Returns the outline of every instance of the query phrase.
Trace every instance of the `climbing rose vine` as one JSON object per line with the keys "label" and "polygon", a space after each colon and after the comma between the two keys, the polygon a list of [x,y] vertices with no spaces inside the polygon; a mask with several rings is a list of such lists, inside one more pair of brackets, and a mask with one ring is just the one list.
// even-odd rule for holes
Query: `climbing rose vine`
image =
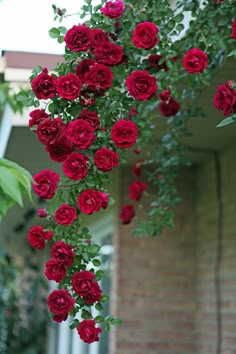
{"label": "climbing rose vine", "polygon": [[[62,26],[52,28],[49,32],[50,36],[57,39],[65,48],[64,61],[55,65],[53,69],[38,67],[34,69],[30,78],[31,90],[20,93],[28,106],[35,106],[30,113],[29,126],[51,159],[61,167],[61,174],[46,168],[33,176],[33,191],[47,203],[45,209],[38,209],[38,217],[48,220],[49,226],[34,225],[28,232],[28,239],[33,248],[41,250],[47,246],[51,247],[50,256],[45,266],[45,277],[58,283],[58,288],[49,294],[47,304],[53,320],[60,323],[71,317],[71,329],[76,328],[81,339],[88,343],[98,342],[100,332],[122,322],[112,315],[104,317],[96,312],[103,311],[103,304],[110,298],[103,292],[101,283],[104,273],[99,256],[100,246],[94,242],[88,228],[84,223],[83,214],[103,213],[114,201],[108,189],[113,171],[126,161],[126,150],[139,155],[129,172],[135,179],[127,188],[127,203],[122,205],[118,216],[122,225],[130,224],[136,215],[137,206],[145,195],[149,198],[149,210],[145,221],[140,222],[135,234],[156,236],[167,226],[173,226],[173,210],[179,199],[175,185],[178,169],[187,164],[186,148],[181,139],[189,132],[186,127],[189,119],[201,114],[200,109],[193,107],[192,101],[204,86],[208,86],[214,68],[225,54],[219,50],[219,42],[223,37],[230,49],[235,38],[235,23],[232,19],[232,36],[224,19],[232,18],[229,1],[205,2],[200,7],[197,1],[178,1],[174,7],[165,0],[161,0],[156,8],[155,1],[103,1],[99,6],[92,6],[91,0],[86,0],[73,26],[68,29]],[[235,112],[235,83],[228,82],[219,86],[214,101],[216,108],[223,111],[225,117]],[[151,134],[160,120],[166,127],[167,132],[157,138]],[[68,16],[66,10],[53,6],[55,19],[61,22]],[[190,11],[194,19],[189,28],[185,28],[184,19],[185,11]],[[219,32],[216,26],[223,26]],[[152,187],[157,192],[151,193]]]}

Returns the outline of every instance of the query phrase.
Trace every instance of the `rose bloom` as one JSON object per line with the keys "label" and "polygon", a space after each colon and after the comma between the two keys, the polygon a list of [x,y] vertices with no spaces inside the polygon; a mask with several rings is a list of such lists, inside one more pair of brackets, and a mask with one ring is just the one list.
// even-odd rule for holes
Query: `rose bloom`
{"label": "rose bloom", "polygon": [[82,84],[82,83],[78,76],[74,74],[70,73],[67,75],[58,77],[56,88],[57,91],[59,96],[67,100],[75,100],[79,95],[81,90]]}
{"label": "rose bloom", "polygon": [[138,180],[137,180],[133,182],[132,182],[129,187],[129,195],[130,199],[137,201],[141,201],[140,200],[144,191],[148,186],[147,184],[142,182]]}
{"label": "rose bloom", "polygon": [[114,77],[113,74],[112,70],[108,67],[102,64],[97,64],[92,66],[91,65],[89,72],[88,72],[84,75],[85,81],[86,84],[89,89],[95,91],[108,89],[112,84],[112,81]]}
{"label": "rose bloom", "polygon": [[169,100],[171,92],[170,89],[165,89],[167,90],[163,90],[159,95],[160,100],[163,102],[167,102]]}
{"label": "rose bloom", "polygon": [[231,37],[236,40],[236,19],[235,19],[231,26],[232,28],[232,32]]}
{"label": "rose bloom", "polygon": [[66,139],[65,137],[58,141],[57,141],[53,144],[48,145],[45,150],[49,153],[50,159],[57,162],[61,162],[65,160],[67,157],[72,151],[72,146],[70,142],[67,138]]}
{"label": "rose bloom", "polygon": [[101,328],[98,328],[94,325],[96,324],[94,320],[92,319],[90,320],[85,320],[81,321],[77,330],[81,340],[82,340],[86,343],[90,344],[94,342],[99,341],[99,337],[98,336],[101,331],[102,331]]}
{"label": "rose bloom", "polygon": [[38,225],[34,225],[29,231],[28,234],[28,240],[32,247],[33,247],[40,250],[44,249],[45,245],[45,241],[51,239],[53,236],[53,232],[51,231],[45,231],[42,226]]}
{"label": "rose bloom", "polygon": [[88,106],[93,106],[96,102],[94,95],[85,91],[80,95],[79,100],[80,102],[83,107]]}
{"label": "rose bloom", "polygon": [[141,175],[141,171],[144,166],[143,164],[144,160],[142,159],[138,160],[137,160],[134,165],[132,169],[132,172],[135,177],[140,177]]}
{"label": "rose bloom", "polygon": [[101,207],[104,209],[106,209],[108,205],[109,199],[109,194],[104,192],[99,192],[101,200]]}
{"label": "rose bloom", "polygon": [[180,108],[180,104],[172,97],[171,96],[168,102],[161,102],[158,107],[162,115],[166,117],[175,116],[179,110]]}
{"label": "rose bloom", "polygon": [[44,199],[51,199],[55,195],[60,177],[58,174],[53,171],[49,170],[43,170],[33,176],[33,178],[34,182],[32,186],[35,193]]}
{"label": "rose bloom", "polygon": [[94,59],[86,58],[79,63],[79,64],[76,69],[76,74],[83,83],[85,80],[85,74],[89,72],[91,66],[95,65],[96,61]]}
{"label": "rose bloom", "polygon": [[119,215],[119,217],[121,220],[123,225],[126,225],[130,223],[132,219],[135,215],[135,210],[133,205],[129,204],[127,205],[122,206],[121,211]]}
{"label": "rose bloom", "polygon": [[47,99],[55,97],[56,93],[56,84],[57,80],[54,76],[48,75],[48,71],[45,67],[40,74],[32,80],[31,84],[32,90],[37,98],[39,99],[43,99],[47,100]]}
{"label": "rose bloom", "polygon": [[50,256],[51,254],[51,258],[57,261],[57,263],[59,263],[67,267],[70,267],[73,263],[75,255],[72,249],[73,247],[70,245],[69,245],[62,241],[58,241],[52,246]]}
{"label": "rose bloom", "polygon": [[98,129],[100,124],[100,119],[96,111],[91,111],[88,109],[84,109],[79,115],[78,119],[82,119],[90,123],[91,125],[94,129]]}
{"label": "rose bloom", "polygon": [[104,197],[103,192],[92,189],[88,189],[83,191],[82,191],[77,200],[79,208],[80,208],[81,212],[85,213],[89,215],[100,210],[101,206],[103,208],[107,205],[102,204],[104,203]]}
{"label": "rose bloom", "polygon": [[154,47],[158,42],[160,40],[155,36],[157,35],[159,31],[157,26],[153,23],[146,21],[145,22],[139,23],[135,28],[133,32],[132,39],[133,44],[138,48],[150,49]]}
{"label": "rose bloom", "polygon": [[88,170],[88,165],[89,157],[86,155],[79,152],[72,152],[71,154],[67,156],[66,160],[63,162],[62,167],[64,174],[68,177],[73,180],[80,180],[87,176]]}
{"label": "rose bloom", "polygon": [[66,130],[66,136],[77,149],[85,149],[92,145],[93,141],[95,140],[94,129],[91,125],[91,124],[86,121],[82,119],[76,119],[76,120],[69,122],[69,123]]}
{"label": "rose bloom", "polygon": [[94,282],[94,273],[86,270],[82,271],[80,271],[73,274],[72,279],[72,285],[73,289],[76,293],[77,294],[83,297],[84,296],[88,294],[92,286],[92,282]]}
{"label": "rose bloom", "polygon": [[103,147],[101,148],[95,152],[94,158],[94,162],[97,167],[101,170],[107,172],[112,170],[112,168],[117,167],[119,164],[119,158],[118,154],[114,151],[105,147]]}
{"label": "rose bloom", "polygon": [[42,123],[38,124],[36,131],[37,136],[40,142],[45,145],[55,144],[57,141],[63,138],[65,133],[66,125],[62,120],[60,117],[57,117],[52,120],[48,119],[45,119]]}
{"label": "rose bloom", "polygon": [[129,113],[129,118],[132,118],[133,116],[138,114],[138,112],[136,108],[134,107],[132,107]]}
{"label": "rose bloom", "polygon": [[123,1],[119,0],[114,0],[116,1],[107,1],[101,9],[100,7],[100,10],[103,14],[111,19],[114,19],[121,18],[125,9],[125,7]]}
{"label": "rose bloom", "polygon": [[146,59],[150,64],[147,68],[147,69],[156,68],[158,70],[164,69],[167,72],[169,70],[166,63],[166,60],[165,60],[161,63],[159,63],[162,57],[161,55],[155,54],[153,55],[149,55],[147,59]]}
{"label": "rose bloom", "polygon": [[186,53],[182,61],[183,66],[187,72],[194,74],[202,72],[205,70],[208,64],[208,59],[207,54],[198,48],[193,48]]}
{"label": "rose bloom", "polygon": [[72,224],[77,217],[77,213],[75,208],[70,206],[69,205],[64,203],[57,209],[56,210],[54,214],[54,218],[56,222],[62,225],[68,226]]}
{"label": "rose bloom", "polygon": [[38,216],[41,218],[45,218],[47,215],[47,211],[45,209],[39,208],[37,211]]}
{"label": "rose bloom", "polygon": [[74,305],[74,300],[70,295],[69,291],[67,290],[61,289],[59,290],[54,290],[48,295],[47,302],[48,307],[50,311],[56,315],[60,316],[64,316],[68,314],[68,312],[70,312]]}
{"label": "rose bloom", "polygon": [[156,78],[148,73],[147,71],[136,70],[128,77],[127,77],[125,82],[129,92],[131,96],[132,96],[136,99],[142,101],[151,99],[155,94],[158,87],[157,83],[156,82]]}
{"label": "rose bloom", "polygon": [[64,39],[67,48],[74,52],[86,51],[90,49],[93,45],[94,37],[93,30],[88,27],[85,25],[74,25],[73,27],[66,32]]}
{"label": "rose bloom", "polygon": [[101,43],[108,42],[109,42],[109,40],[108,36],[103,30],[99,29],[93,29],[94,37],[94,47],[95,49],[97,45],[101,45]]}
{"label": "rose bloom", "polygon": [[96,46],[95,55],[97,62],[103,64],[111,66],[114,65],[121,63],[123,56],[123,49],[119,46],[113,43],[111,43],[107,41],[99,44]]}
{"label": "rose bloom", "polygon": [[46,262],[45,275],[46,276],[48,280],[52,280],[58,283],[62,281],[66,276],[67,275],[65,266],[62,264],[57,262],[57,261],[53,259]]}
{"label": "rose bloom", "polygon": [[83,297],[84,301],[88,304],[92,305],[96,302],[99,302],[101,300],[102,296],[102,292],[100,287],[98,283],[94,280],[93,280],[91,285],[92,285],[89,292],[85,295]]}
{"label": "rose bloom", "polygon": [[227,84],[218,85],[217,87],[217,91],[213,99],[213,103],[217,110],[219,110],[223,111],[224,117],[226,117],[233,113],[236,113],[236,90],[232,88],[226,83]]}
{"label": "rose bloom", "polygon": [[28,123],[29,127],[30,128],[31,128],[35,125],[39,125],[38,124],[43,122],[46,119],[50,117],[50,115],[46,113],[44,109],[35,109],[29,113],[30,118]]}
{"label": "rose bloom", "polygon": [[115,145],[119,148],[129,148],[134,145],[138,136],[138,131],[136,123],[133,122],[129,120],[124,120],[122,119],[118,121],[112,126],[111,133],[111,137]]}

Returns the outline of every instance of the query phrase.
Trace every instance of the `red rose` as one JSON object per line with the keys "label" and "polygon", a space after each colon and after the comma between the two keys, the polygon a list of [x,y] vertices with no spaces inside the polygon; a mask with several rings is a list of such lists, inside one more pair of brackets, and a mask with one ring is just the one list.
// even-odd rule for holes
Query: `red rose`
{"label": "red rose", "polygon": [[72,246],[65,243],[66,242],[60,241],[58,241],[52,246],[50,256],[51,254],[51,258],[57,261],[57,263],[59,263],[67,267],[69,267],[73,264],[75,255],[72,249]]}
{"label": "red rose", "polygon": [[29,230],[28,235],[28,240],[29,242],[32,246],[33,247],[40,250],[45,248],[45,241],[51,239],[53,236],[53,232],[51,231],[45,231],[42,226],[36,225]]}
{"label": "red rose", "polygon": [[168,101],[169,102],[161,102],[159,105],[159,109],[162,115],[167,117],[174,116],[176,115],[180,108],[180,104],[176,101],[175,101],[173,97],[170,97]]}
{"label": "red rose", "polygon": [[46,262],[45,276],[46,276],[48,280],[52,280],[58,283],[62,281],[66,276],[67,275],[65,266],[62,264],[57,262],[57,261],[53,259]]}
{"label": "red rose", "polygon": [[82,271],[80,271],[73,274],[72,279],[72,285],[73,289],[76,293],[77,294],[83,297],[87,295],[89,292],[91,288],[94,281],[94,273],[86,270]]}
{"label": "red rose", "polygon": [[129,191],[130,191],[129,195],[130,199],[132,199],[136,201],[140,201],[142,194],[144,191],[148,186],[147,184],[142,182],[138,180],[132,182],[129,187]]}
{"label": "red rose", "polygon": [[57,141],[53,144],[51,144],[46,147],[46,151],[49,153],[50,159],[57,162],[61,162],[65,160],[67,157],[72,151],[72,147],[70,141],[66,138],[65,137],[58,141]]}
{"label": "red rose", "polygon": [[122,120],[122,119],[114,123],[114,124],[111,130],[111,137],[115,145],[119,148],[129,148],[134,145],[138,136],[138,131],[136,123],[133,122],[129,120]]}
{"label": "red rose", "polygon": [[81,321],[78,328],[77,329],[79,335],[81,339],[82,340],[86,343],[90,344],[96,341],[100,341],[99,340],[98,334],[101,332],[101,328],[99,328],[95,327],[95,322],[92,318],[92,320],[85,320]]}
{"label": "red rose", "polygon": [[139,23],[135,28],[133,32],[132,41],[134,45],[138,48],[142,48],[149,49],[153,48],[158,42],[160,40],[155,36],[157,35],[159,31],[157,26],[153,23],[146,21],[145,22]]}
{"label": "red rose", "polygon": [[37,125],[42,122],[46,119],[50,117],[50,115],[46,113],[44,109],[35,109],[29,113],[29,115],[31,118],[28,123],[29,127],[30,128],[31,128],[35,125]]}
{"label": "red rose", "polygon": [[134,176],[136,177],[140,177],[141,175],[141,171],[144,165],[143,164],[144,160],[142,159],[138,160],[137,160],[134,165],[132,171]]}
{"label": "red rose", "polygon": [[119,217],[122,221],[122,225],[123,224],[125,225],[130,223],[132,219],[135,215],[135,210],[133,205],[128,205],[130,204],[126,205],[121,208],[121,213],[120,211]]}
{"label": "red rose", "polygon": [[80,95],[79,100],[81,104],[83,107],[86,106],[93,106],[96,102],[95,97],[94,99],[93,93],[91,94],[90,92],[90,94],[85,91],[86,92],[84,92]]}
{"label": "red rose", "polygon": [[86,51],[92,47],[93,45],[94,37],[93,30],[88,27],[85,25],[74,25],[72,28],[67,31],[64,38],[67,48],[74,52]]}
{"label": "red rose", "polygon": [[66,321],[68,317],[68,313],[64,313],[66,314],[58,315],[54,314],[52,318],[55,322],[59,323],[63,321]]}
{"label": "red rose", "polygon": [[78,197],[78,205],[81,211],[81,212],[85,213],[89,215],[95,212],[98,212],[102,206],[102,202],[104,202],[104,199],[100,191],[99,191],[92,189],[88,189],[83,191],[82,192]]}
{"label": "red rose", "polygon": [[55,211],[54,216],[56,222],[62,225],[68,226],[72,224],[75,219],[77,219],[77,215],[76,210],[75,208],[70,206],[67,204],[63,204]]}
{"label": "red rose", "polygon": [[89,291],[86,295],[83,296],[84,301],[88,304],[93,304],[100,301],[102,297],[102,293],[101,289],[99,285],[96,281],[93,280],[91,285],[92,285]]}
{"label": "red rose", "polygon": [[36,131],[37,136],[40,142],[45,145],[55,144],[57,141],[63,138],[65,133],[66,125],[62,120],[60,117],[57,117],[52,120],[48,119],[45,119],[42,123],[38,124]]}
{"label": "red rose", "polygon": [[167,102],[169,100],[171,92],[170,89],[165,89],[167,90],[163,90],[159,95],[160,100],[163,102]]}
{"label": "red rose", "polygon": [[216,108],[216,109],[221,110],[223,111],[224,117],[226,117],[233,113],[236,113],[236,90],[232,88],[226,83],[227,84],[218,85],[217,87],[217,91],[213,99],[213,103]]}
{"label": "red rose", "polygon": [[129,92],[131,96],[132,96],[136,99],[141,101],[144,100],[148,100],[154,96],[158,87],[155,77],[150,75],[147,71],[136,70],[128,77],[127,77],[125,82]]}
{"label": "red rose", "polygon": [[232,28],[232,32],[231,37],[236,40],[236,21],[235,19],[231,26]]}
{"label": "red rose", "polygon": [[79,152],[72,152],[71,154],[67,156],[66,160],[63,162],[62,167],[64,174],[68,177],[73,180],[80,180],[87,176],[88,170],[88,165],[89,157],[86,155]]}
{"label": "red rose", "polygon": [[82,111],[79,116],[78,119],[82,119],[90,123],[91,125],[94,129],[98,129],[100,124],[100,119],[96,111],[91,111],[88,109],[86,109]]}
{"label": "red rose", "polygon": [[101,207],[104,209],[106,209],[108,205],[109,199],[109,194],[104,192],[99,192],[101,200]]}
{"label": "red rose", "polygon": [[37,211],[39,217],[41,218],[45,218],[47,215],[47,211],[45,209],[39,208]]}
{"label": "red rose", "polygon": [[117,167],[119,163],[119,158],[118,154],[114,151],[105,147],[103,147],[101,148],[95,152],[94,158],[94,162],[97,167],[101,170],[107,172],[112,170],[112,168]]}
{"label": "red rose", "polygon": [[146,59],[150,64],[147,68],[147,69],[156,68],[158,70],[164,69],[167,72],[169,70],[166,63],[166,60],[165,60],[161,63],[159,64],[160,59],[161,61],[162,56],[157,54],[153,54],[155,55],[149,55],[147,59]]}
{"label": "red rose", "polygon": [[90,67],[94,65],[96,62],[95,60],[88,58],[84,58],[79,64],[76,69],[76,74],[80,79],[83,83],[85,81],[85,77],[84,79],[85,74],[89,72],[90,71]]}
{"label": "red rose", "polygon": [[138,114],[138,112],[136,108],[134,107],[132,107],[129,113],[129,118],[132,118],[133,116]]}
{"label": "red rose", "polygon": [[125,10],[125,7],[123,1],[119,0],[114,0],[116,1],[107,1],[101,9],[100,7],[100,10],[103,14],[111,19],[114,19],[121,18],[124,10]]}
{"label": "red rose", "polygon": [[103,30],[99,29],[93,29],[94,37],[94,47],[95,49],[97,45],[100,45],[105,42],[108,42],[109,40],[108,36]]}
{"label": "red rose", "polygon": [[208,59],[207,54],[198,48],[194,48],[190,50],[185,54],[185,55],[182,62],[183,66],[187,72],[195,74],[198,73],[203,72],[206,68],[208,64]]}
{"label": "red rose", "polygon": [[85,82],[89,89],[94,91],[101,90],[105,90],[109,88],[112,84],[113,77],[114,79],[113,73],[110,68],[102,64],[97,64],[92,66],[91,65],[89,72],[85,73],[84,78],[85,78]]}
{"label": "red rose", "polygon": [[57,91],[59,96],[65,99],[70,100],[75,100],[79,95],[81,90],[82,84],[82,83],[78,76],[74,74],[70,73],[67,75],[58,77],[56,88]]}
{"label": "red rose", "polygon": [[58,174],[53,171],[49,170],[43,170],[33,176],[34,183],[33,186],[34,193],[35,193],[44,199],[52,199],[57,189],[57,187],[60,177]]}
{"label": "red rose", "polygon": [[96,46],[95,55],[97,62],[103,64],[111,66],[114,65],[121,63],[123,56],[123,49],[119,46],[115,44],[111,43],[107,41],[108,42],[103,42],[99,44]]}
{"label": "red rose", "polygon": [[91,125],[91,124],[82,119],[76,119],[76,120],[69,122],[69,123],[66,130],[66,136],[72,143],[77,149],[86,149],[90,146],[91,146],[94,140],[95,140],[94,129]]}
{"label": "red rose", "polygon": [[32,80],[31,84],[32,90],[37,98],[40,99],[47,99],[55,97],[56,93],[56,83],[57,81],[55,77],[53,76],[48,75],[48,71],[47,68],[44,68],[41,74],[40,74]]}
{"label": "red rose", "polygon": [[56,315],[60,316],[64,316],[68,314],[68,312],[70,312],[74,305],[74,300],[70,295],[69,291],[67,290],[61,289],[59,290],[54,290],[48,295],[47,302],[50,312],[54,313]]}

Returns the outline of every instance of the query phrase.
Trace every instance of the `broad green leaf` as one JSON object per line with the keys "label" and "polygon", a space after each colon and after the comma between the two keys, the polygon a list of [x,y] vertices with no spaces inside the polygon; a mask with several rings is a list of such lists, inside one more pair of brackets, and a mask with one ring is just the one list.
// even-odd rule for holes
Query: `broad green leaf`
{"label": "broad green leaf", "polygon": [[9,208],[10,209],[15,203],[15,201],[6,195],[0,187],[0,222],[2,218],[5,215]]}
{"label": "broad green leaf", "polygon": [[50,29],[49,32],[49,36],[52,38],[58,38],[60,35],[60,31],[56,28],[54,27]]}
{"label": "broad green leaf", "polygon": [[228,117],[221,121],[216,127],[220,127],[225,126],[229,124],[234,123],[236,120],[236,113],[235,115]]}
{"label": "broad green leaf", "polygon": [[0,167],[0,185],[3,191],[12,199],[16,202],[22,207],[23,205],[22,197],[19,183],[16,177],[7,167],[1,166]]}

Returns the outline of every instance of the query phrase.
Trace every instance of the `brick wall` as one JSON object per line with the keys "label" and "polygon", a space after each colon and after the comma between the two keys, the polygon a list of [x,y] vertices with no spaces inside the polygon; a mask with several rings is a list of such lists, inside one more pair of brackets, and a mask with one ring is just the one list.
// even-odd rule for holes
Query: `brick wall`
{"label": "brick wall", "polygon": [[[192,227],[192,186],[191,173],[184,175],[182,182],[186,187],[184,197],[185,201],[178,210],[176,231],[166,233],[163,237],[148,239],[133,236],[129,233],[135,224],[119,227],[115,241],[117,251],[115,260],[117,272],[116,302],[117,314],[125,322],[116,332],[116,349],[111,353],[124,354],[142,354],[195,353],[194,340],[195,284],[195,251]],[[120,182],[120,204],[127,203],[128,185],[133,180],[126,177],[130,175],[130,170],[124,170]],[[140,214],[134,220],[139,218]]]}
{"label": "brick wall", "polygon": [[[195,217],[197,228],[196,232],[197,246],[197,290],[196,339],[198,346],[198,354],[216,353],[216,342],[217,342],[215,286],[214,281],[214,271],[217,242],[217,214],[215,173],[214,158],[210,158],[203,164],[196,169],[195,182]],[[223,196],[223,250],[220,275],[222,292],[222,325],[223,329],[222,336],[223,339],[222,348],[222,354],[236,354],[236,337],[235,333],[236,325],[236,229],[235,221],[236,211],[236,162],[235,160],[236,148],[234,147],[223,152],[220,156],[222,176]]]}
{"label": "brick wall", "polygon": [[[160,238],[148,239],[131,236],[131,231],[135,223],[127,226],[118,226],[114,242],[117,250],[115,260],[116,273],[115,283],[116,294],[113,305],[117,315],[123,319],[123,325],[116,330],[116,342],[109,354],[216,354],[217,332],[214,272],[217,242],[217,212],[214,158],[209,155],[206,161],[182,174],[180,180],[180,190],[183,200],[176,213],[176,230],[165,232]],[[236,354],[236,236],[235,222],[236,218],[236,146],[221,153],[221,161],[223,196],[223,254],[220,275],[222,291],[222,354]],[[120,205],[127,202],[128,186],[132,179],[127,179],[131,172],[124,170],[120,182]],[[142,217],[141,212],[136,219]]]}

